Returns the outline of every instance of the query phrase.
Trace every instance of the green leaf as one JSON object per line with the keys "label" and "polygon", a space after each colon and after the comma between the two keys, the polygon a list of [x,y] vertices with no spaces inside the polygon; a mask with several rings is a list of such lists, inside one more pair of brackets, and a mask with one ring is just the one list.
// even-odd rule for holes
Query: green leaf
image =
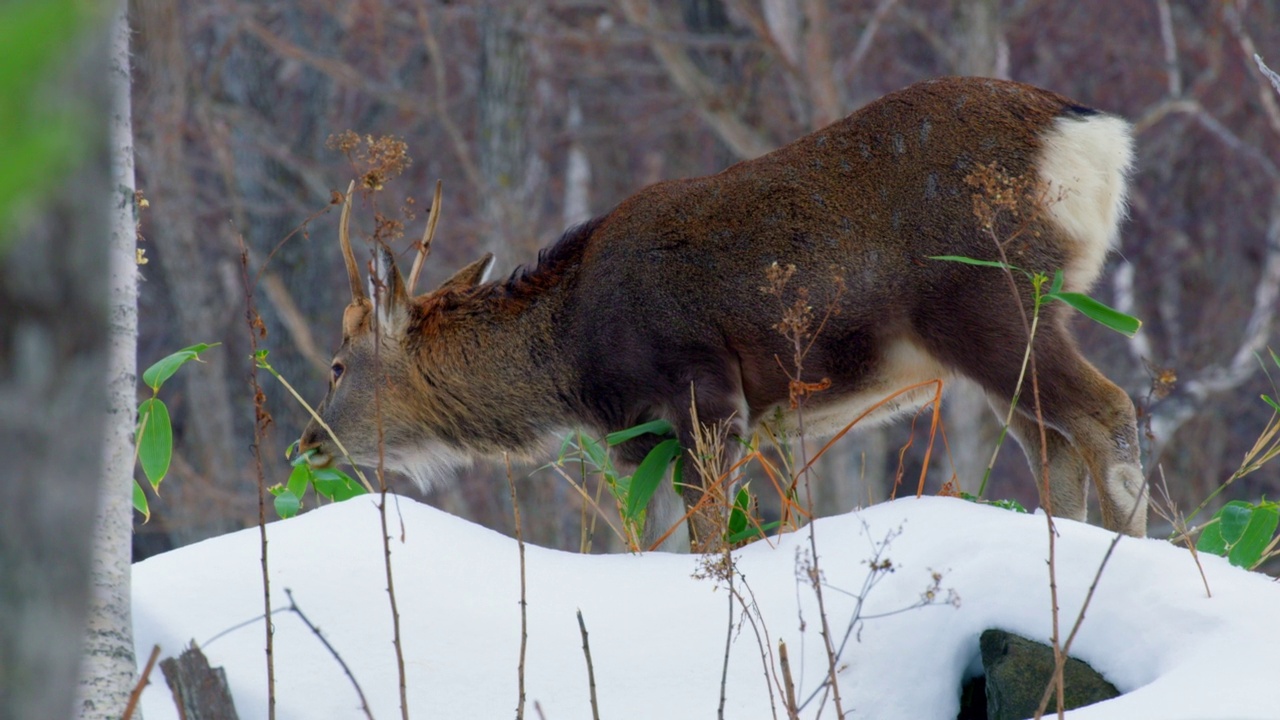
{"label": "green leaf", "polygon": [[308,486],[311,484],[313,475],[312,470],[309,465],[304,464],[294,465],[287,483],[287,487],[288,491],[294,494],[300,503],[304,497]]}
{"label": "green leaf", "polygon": [[1242,568],[1251,569],[1260,561],[1280,522],[1280,513],[1274,503],[1263,503],[1253,507],[1248,523],[1228,554],[1228,559],[1232,564]]}
{"label": "green leaf", "polygon": [[763,537],[769,532],[775,529],[781,525],[781,521],[774,521],[762,524],[758,528],[754,525],[750,525],[739,532],[729,534],[726,538],[726,542],[730,545],[736,545],[758,537]]}
{"label": "green leaf", "polygon": [[669,439],[658,444],[642,461],[631,478],[624,515],[629,521],[635,521],[646,507],[650,499],[666,475],[669,463],[682,451],[677,440]]}
{"label": "green leaf", "polygon": [[6,162],[0,164],[0,250],[4,249],[13,233],[13,217],[25,205],[52,193],[79,157],[91,150],[93,133],[85,118],[94,108],[71,93],[49,92],[57,89],[58,73],[76,44],[82,44],[85,30],[100,22],[106,4],[79,2],[75,0],[31,0],[0,2],[0,48],[4,48],[0,68],[0,147],[6,148]]}
{"label": "green leaf", "polygon": [[1228,547],[1221,533],[1221,523],[1216,515],[1204,527],[1196,544],[1197,551],[1224,557],[1227,553]]}
{"label": "green leaf", "polygon": [[991,267],[1003,269],[1020,269],[1015,266],[996,261],[991,261],[972,258],[966,256],[944,255],[938,256],[930,256],[930,259],[943,261],[954,262],[976,266]]}
{"label": "green leaf", "polygon": [[661,436],[675,436],[674,427],[666,420],[660,419],[651,421],[620,431],[608,434],[605,439],[607,445],[612,447],[644,434],[655,434]]}
{"label": "green leaf", "polygon": [[132,494],[132,501],[134,509],[138,512],[143,515],[143,523],[149,521],[149,505],[144,491],[141,485],[135,479]]}
{"label": "green leaf", "polygon": [[606,472],[611,471],[611,464],[606,449],[595,439],[589,436],[580,434],[580,446],[585,456],[593,465],[596,470]]}
{"label": "green leaf", "polygon": [[173,375],[181,366],[190,361],[199,359],[199,354],[212,347],[219,345],[221,343],[208,344],[200,343],[176,352],[158,361],[147,369],[143,375],[143,381],[157,393],[161,385]]}
{"label": "green leaf", "polygon": [[364,488],[345,473],[335,468],[322,468],[313,470],[312,485],[318,493],[336,502],[343,501],[366,493]]}
{"label": "green leaf", "polygon": [[1276,411],[1280,413],[1280,403],[1270,397],[1266,394],[1262,394],[1261,397],[1262,400]]}
{"label": "green leaf", "polygon": [[729,537],[742,532],[748,527],[750,502],[750,495],[745,485],[737,493],[730,515],[727,528]]}
{"label": "green leaf", "polygon": [[1053,296],[1060,293],[1064,284],[1064,272],[1060,269],[1055,271],[1050,289],[1048,293],[1049,296]]}
{"label": "green leaf", "polygon": [[1227,503],[1217,514],[1220,524],[1220,531],[1224,541],[1229,548],[1235,545],[1242,537],[1251,519],[1253,511],[1253,506],[1246,502],[1237,500]]}
{"label": "green leaf", "polygon": [[171,422],[168,410],[164,403],[157,398],[149,398],[139,405],[139,428],[136,439],[140,464],[152,487],[158,491],[158,486],[167,473],[171,460],[173,443]]}
{"label": "green leaf", "polygon": [[1116,310],[1097,300],[1081,293],[1066,292],[1047,293],[1046,298],[1061,300],[1096,322],[1132,338],[1142,325],[1141,321],[1134,317]]}
{"label": "green leaf", "polygon": [[283,489],[274,497],[274,506],[277,513],[281,518],[286,519],[296,516],[300,510],[301,504],[299,497],[287,489]]}
{"label": "green leaf", "polygon": [[1226,557],[1233,565],[1247,569],[1257,565],[1276,531],[1276,527],[1280,524],[1280,514],[1274,502],[1262,502],[1257,505],[1249,506],[1248,519],[1243,528],[1239,528],[1239,534],[1235,534],[1236,527],[1224,527],[1224,536],[1232,546]]}
{"label": "green leaf", "polygon": [[1273,502],[1262,502],[1255,504],[1237,500],[1226,504],[1205,527],[1197,543],[1197,550],[1226,557],[1234,565],[1244,568],[1251,568],[1259,562],[1280,523],[1280,506]]}

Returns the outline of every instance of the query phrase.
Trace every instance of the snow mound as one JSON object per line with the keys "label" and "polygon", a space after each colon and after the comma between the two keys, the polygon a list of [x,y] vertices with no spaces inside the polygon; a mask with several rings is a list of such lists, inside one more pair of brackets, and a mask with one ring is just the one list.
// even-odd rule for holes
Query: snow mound
{"label": "snow mound", "polygon": [[[587,556],[527,546],[526,717],[565,720],[591,717],[587,671],[575,612],[581,609],[588,633],[602,718],[711,719],[718,710],[731,603],[734,621],[725,687],[726,718],[786,717],[776,690],[771,696],[759,638],[776,667],[778,640],[786,640],[798,699],[810,698],[828,673],[816,596],[803,575],[809,544],[808,529],[734,553],[758,615],[753,626],[721,582],[695,578],[700,558],[664,554]],[[996,627],[1047,642],[1051,632],[1046,520],[943,497],[899,500],[815,523],[828,619],[837,642],[846,635],[873,558],[891,563],[860,608],[864,622],[850,634],[839,664],[839,687],[846,718],[954,719],[962,680],[980,672],[979,634]],[[1201,557],[1213,596],[1209,598],[1190,554],[1161,540],[1121,539],[1100,581],[1072,650],[1126,694],[1067,714],[1075,720],[1278,718],[1280,705],[1265,689],[1275,685],[1274,651],[1280,588],[1263,576],[1234,568],[1221,558]],[[394,498],[388,511],[411,717],[512,718],[516,705],[520,626],[518,549],[514,540],[405,498]],[[399,695],[378,511],[369,498],[324,507],[267,527],[273,608],[289,607],[285,588],[348,664],[378,719],[399,716]],[[167,658],[194,639],[227,674],[241,718],[266,718],[267,695],[259,536],[256,527],[170,552],[135,565],[133,579],[135,635],[140,662],[157,643]],[[293,612],[274,614],[277,716],[282,719],[363,718],[357,693],[339,664]],[[1113,536],[1101,528],[1060,520],[1055,559],[1064,638],[1071,627]],[[147,720],[178,717],[157,668],[142,701]],[[802,717],[815,717],[821,693],[805,706]]]}

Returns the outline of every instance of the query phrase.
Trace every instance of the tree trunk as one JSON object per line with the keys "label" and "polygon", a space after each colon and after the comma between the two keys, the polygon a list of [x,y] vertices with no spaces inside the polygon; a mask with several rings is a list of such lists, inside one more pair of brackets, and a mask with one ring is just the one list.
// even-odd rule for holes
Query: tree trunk
{"label": "tree trunk", "polygon": [[135,186],[130,94],[129,33],[127,3],[121,3],[111,30],[110,92],[114,106],[110,123],[111,181],[109,273],[109,351],[106,365],[108,421],[104,440],[102,496],[94,528],[92,582],[85,653],[78,691],[78,711],[81,719],[120,718],[127,703],[136,676],[131,611],[132,492],[134,473],[134,425],[137,403],[138,271],[136,248]]}
{"label": "tree trunk", "polygon": [[[10,241],[0,252],[0,446],[5,468],[0,487],[0,718],[65,718],[71,716],[83,640],[94,517],[98,499],[105,403],[103,379],[107,353],[106,248],[108,165],[105,128],[92,120],[108,115],[104,76],[107,67],[105,33],[81,31],[65,53],[73,61],[58,85],[42,78],[40,96],[84,123],[76,129],[87,150],[67,171],[56,195],[32,210],[24,227],[3,229]],[[48,167],[33,167],[31,173],[53,172]]]}
{"label": "tree trunk", "polygon": [[480,9],[481,58],[479,97],[479,165],[487,190],[482,200],[482,212],[488,231],[484,242],[485,250],[493,252],[499,264],[508,265],[525,250],[532,249],[535,239],[528,226],[528,218],[524,210],[530,199],[526,181],[529,165],[527,128],[530,110],[528,41],[521,29],[521,20],[527,11],[519,6],[502,3],[485,3]]}

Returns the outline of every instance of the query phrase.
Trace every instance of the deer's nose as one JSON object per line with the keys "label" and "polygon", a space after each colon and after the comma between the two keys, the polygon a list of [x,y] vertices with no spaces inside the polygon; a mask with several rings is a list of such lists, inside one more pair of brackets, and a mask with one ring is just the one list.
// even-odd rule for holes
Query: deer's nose
{"label": "deer's nose", "polygon": [[322,450],[323,435],[312,426],[308,426],[298,441],[298,452],[303,454],[313,451],[308,457],[308,464],[314,467],[326,467],[331,464],[332,458]]}

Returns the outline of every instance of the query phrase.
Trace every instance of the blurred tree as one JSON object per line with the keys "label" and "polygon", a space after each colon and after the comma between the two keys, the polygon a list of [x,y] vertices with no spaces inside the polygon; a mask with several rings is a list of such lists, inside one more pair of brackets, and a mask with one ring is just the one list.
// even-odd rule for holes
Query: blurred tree
{"label": "blurred tree", "polygon": [[[72,713],[88,603],[92,533],[100,489],[105,417],[104,368],[107,364],[107,284],[102,272],[106,258],[108,156],[105,126],[74,119],[106,117],[108,110],[106,35],[94,31],[102,19],[98,6],[59,0],[33,0],[0,6],[0,43],[6,54],[0,68],[0,136],[12,152],[0,176],[21,179],[0,193],[0,216],[6,240],[0,247],[0,449],[7,471],[0,490],[0,718],[68,718]],[[25,205],[16,212],[19,194]]]}

